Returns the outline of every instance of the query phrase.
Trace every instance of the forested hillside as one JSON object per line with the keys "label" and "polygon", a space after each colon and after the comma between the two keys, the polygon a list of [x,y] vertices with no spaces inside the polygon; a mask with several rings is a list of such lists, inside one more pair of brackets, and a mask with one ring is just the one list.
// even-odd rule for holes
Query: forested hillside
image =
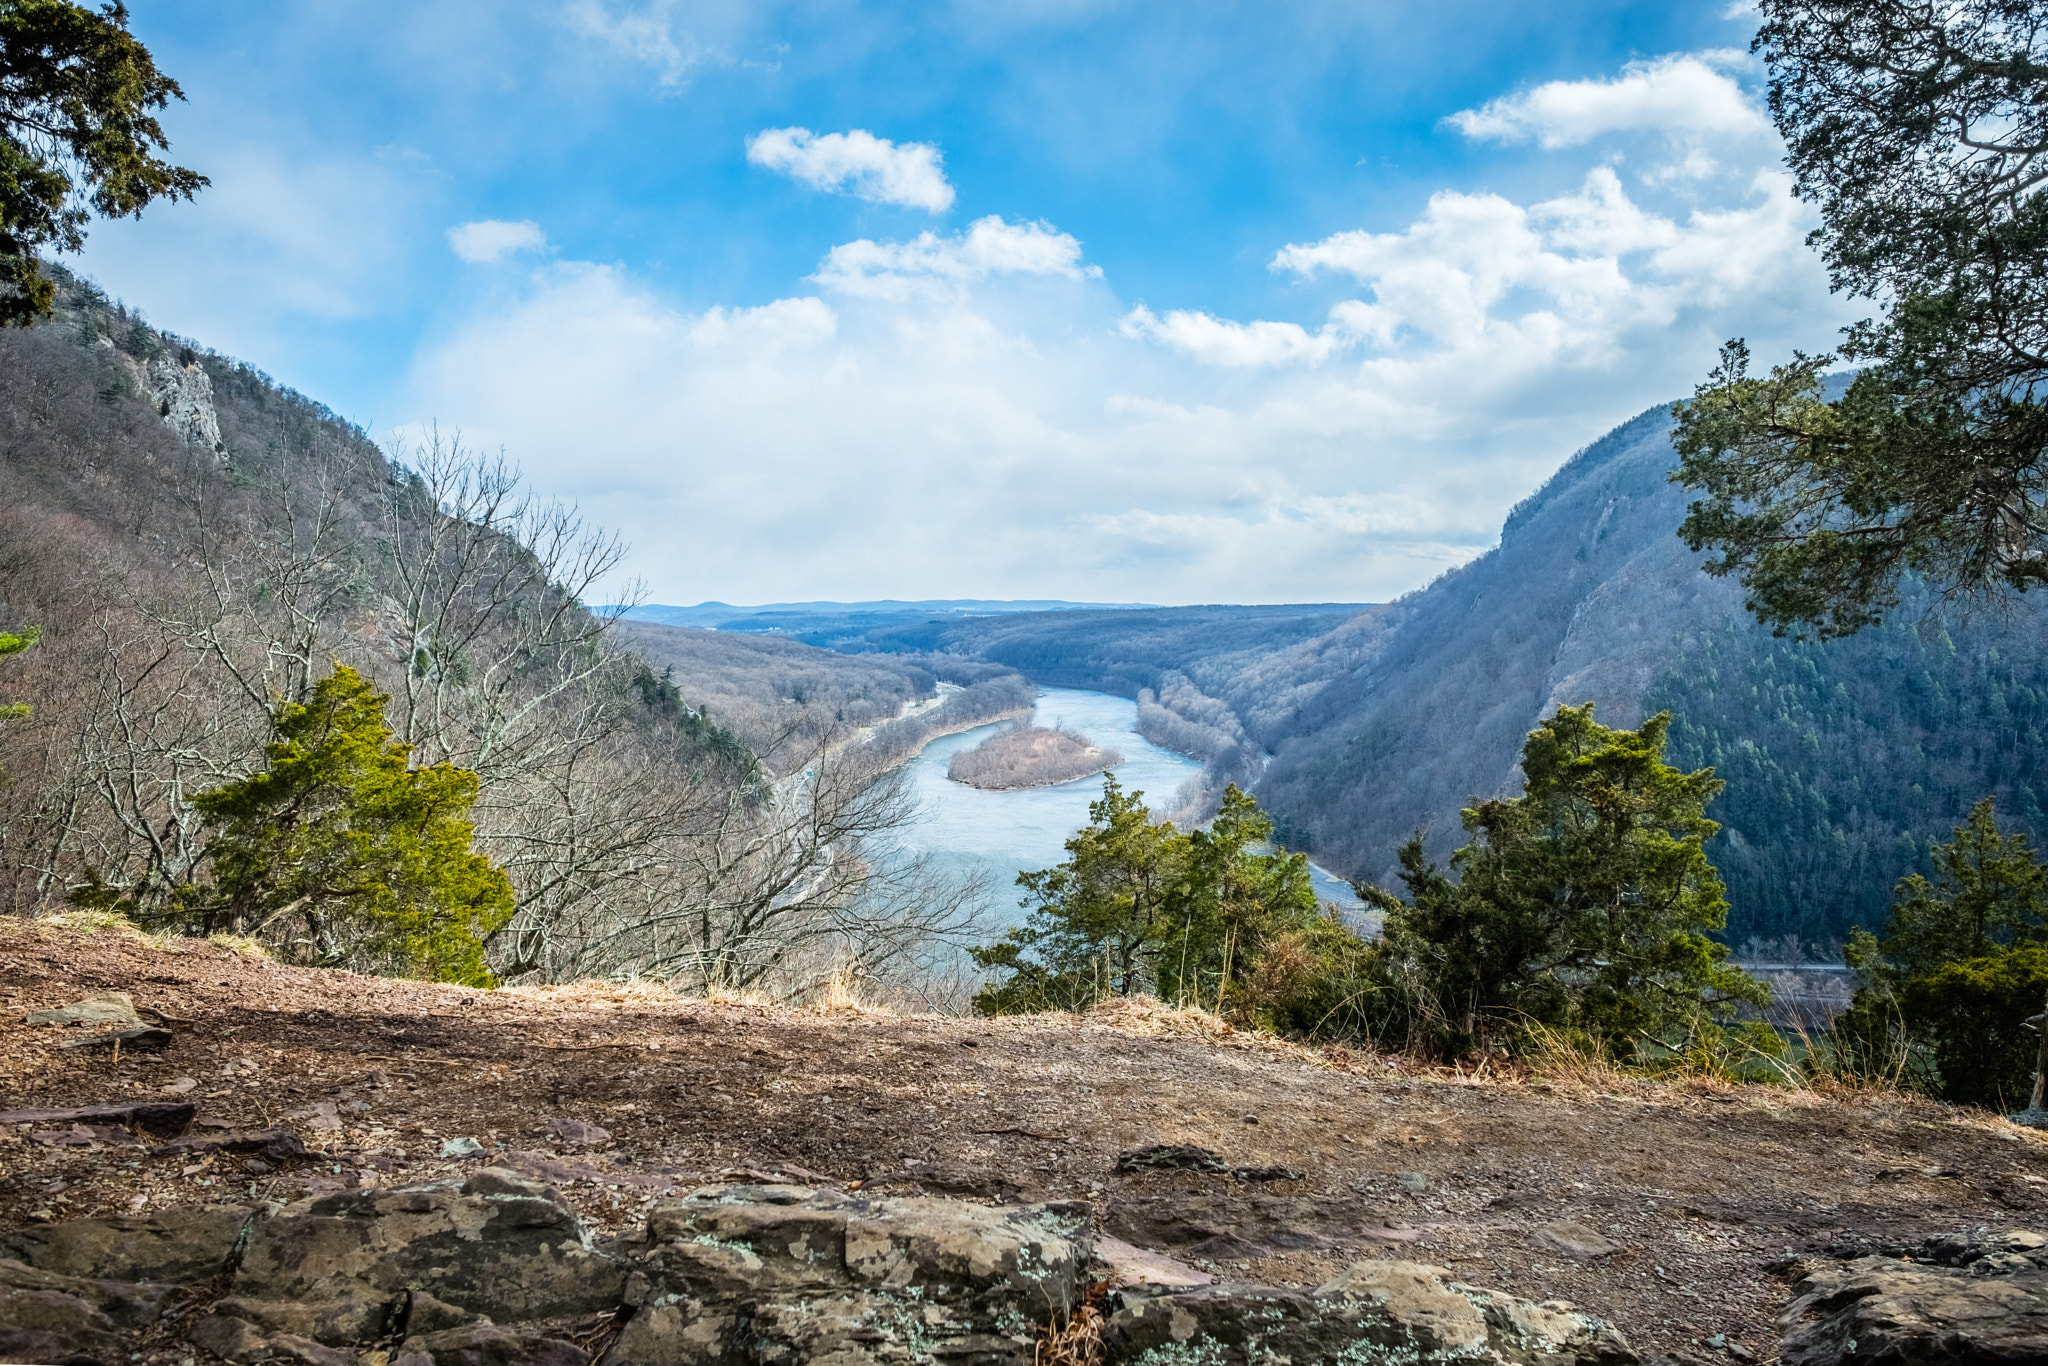
{"label": "forested hillside", "polygon": [[[864,731],[860,723],[936,697],[938,676],[907,661],[861,662],[777,641],[772,668],[712,654],[684,675],[635,647],[615,613],[583,606],[623,561],[624,546],[565,507],[529,495],[503,461],[438,441],[387,455],[357,427],[245,365],[153,327],[84,281],[54,270],[58,310],[45,324],[0,332],[0,630],[14,638],[0,681],[0,897],[14,914],[92,905],[158,928],[255,935],[284,958],[406,975],[441,975],[446,936],[473,937],[460,980],[632,973],[702,990],[736,985],[801,995],[834,970],[887,974],[966,921],[973,898],[892,844],[911,809],[895,766],[929,720]],[[1000,714],[1028,705],[1030,685],[1001,667],[960,660],[948,706]],[[378,816],[424,783],[444,795],[433,858],[396,853],[412,836]],[[480,873],[442,914],[419,879],[461,866]],[[233,794],[281,793],[303,783],[275,817],[223,815]]]}
{"label": "forested hillside", "polygon": [[1731,786],[1710,812],[1726,827],[1710,849],[1729,885],[1731,940],[1794,935],[1823,950],[1855,924],[1881,924],[1893,884],[1984,795],[1996,795],[2003,818],[2041,835],[2048,782],[2048,618],[2027,600],[2012,616],[1957,620],[1921,591],[1885,626],[1830,644],[1775,638],[1744,613],[1736,585],[1708,577],[1675,534],[1687,498],[1664,477],[1674,462],[1667,407],[1639,415],[1579,453],[1507,518],[1499,547],[1396,602],[1379,608],[1188,609],[1023,615],[877,630],[841,648],[953,650],[1007,663],[1043,683],[1097,688],[1139,698],[1143,734],[1210,763],[1200,800],[1212,801],[1225,777],[1251,783],[1287,842],[1352,877],[1391,882],[1397,845],[1419,828],[1438,857],[1464,842],[1458,813],[1471,797],[1515,791],[1523,736],[1558,705],[1595,701],[1601,721],[1629,727],[1668,707],[1674,763],[1716,767]]}

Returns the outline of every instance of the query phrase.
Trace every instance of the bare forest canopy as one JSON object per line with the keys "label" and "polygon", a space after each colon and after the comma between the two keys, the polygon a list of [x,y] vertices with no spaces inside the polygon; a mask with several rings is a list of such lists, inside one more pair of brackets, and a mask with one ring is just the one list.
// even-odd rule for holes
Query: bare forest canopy
{"label": "bare forest canopy", "polygon": [[[384,695],[383,720],[415,766],[446,764],[476,775],[475,846],[510,877],[516,910],[485,942],[487,965],[500,979],[559,980],[629,973],[695,990],[754,989],[800,997],[849,972],[877,986],[931,980],[926,966],[979,937],[980,890],[941,876],[894,841],[914,811],[900,763],[928,734],[1028,708],[1035,689],[1012,670],[977,660],[850,659],[788,642],[703,636],[718,648],[662,649],[630,633],[616,612],[581,605],[621,569],[625,547],[566,508],[528,495],[512,468],[441,438],[387,454],[355,426],[244,364],[157,329],[86,282],[53,267],[58,312],[44,325],[0,333],[0,631],[41,628],[32,646],[6,659],[5,698],[31,708],[0,727],[0,898],[18,915],[60,909],[76,894],[114,903],[144,923],[173,929],[210,872],[212,833],[192,797],[263,772],[276,718],[344,664]],[[302,902],[228,928],[299,962],[404,972]]]}
{"label": "bare forest canopy", "polygon": [[1121,752],[1096,746],[1088,737],[1066,729],[1035,726],[1028,719],[995,732],[974,747],[956,752],[949,761],[947,778],[981,790],[1000,791],[1055,785],[1093,776],[1119,767],[1125,759]]}
{"label": "bare forest canopy", "polygon": [[1226,780],[1251,787],[1286,844],[1351,877],[1391,884],[1398,846],[1419,829],[1437,859],[1464,842],[1459,813],[1472,799],[1517,792],[1523,737],[1559,705],[1595,701],[1601,722],[1629,728],[1666,707],[1674,713],[1669,760],[1684,769],[1713,765],[1729,785],[1708,812],[1725,827],[1708,849],[1728,884],[1730,942],[1795,938],[1810,952],[1828,953],[1853,926],[1880,927],[1899,877],[1926,867],[1926,852],[1989,794],[2010,827],[2048,836],[2048,605],[2023,597],[2008,615],[1960,616],[1915,582],[1888,624],[1830,643],[1775,638],[1744,612],[1738,584],[1708,577],[1676,534],[1687,495],[1665,478],[1674,463],[1668,407],[1645,411],[1580,452],[1507,517],[1499,547],[1384,607],[1190,608],[1006,615],[877,628],[836,649],[958,653],[1016,668],[1042,684],[1091,688],[1138,699],[1140,734],[1206,763],[1196,801],[1211,809]]}

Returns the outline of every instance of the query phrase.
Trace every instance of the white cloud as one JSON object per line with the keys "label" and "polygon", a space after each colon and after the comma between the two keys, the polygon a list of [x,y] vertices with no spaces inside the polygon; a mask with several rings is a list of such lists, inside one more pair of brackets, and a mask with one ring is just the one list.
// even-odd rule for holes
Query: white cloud
{"label": "white cloud", "polygon": [[509,255],[523,251],[544,251],[548,241],[538,225],[531,221],[480,220],[459,225],[446,230],[451,249],[464,261],[483,264],[500,262]]}
{"label": "white cloud", "polygon": [[1338,305],[1337,315],[1316,334],[1290,322],[1257,321],[1247,324],[1220,319],[1200,311],[1170,310],[1162,318],[1140,304],[1118,324],[1121,335],[1152,340],[1206,364],[1229,367],[1272,367],[1302,364],[1317,365],[1356,341],[1358,335],[1352,325],[1367,305]]}
{"label": "white cloud", "polygon": [[943,175],[940,149],[923,143],[897,144],[862,130],[818,135],[803,127],[765,129],[745,142],[749,162],[786,175],[817,190],[849,193],[860,199],[942,212],[952,206],[956,194]]}
{"label": "white cloud", "polygon": [[1774,143],[1744,137],[1714,143],[1721,170],[1676,198],[1588,153],[1552,193],[1522,198],[1445,188],[1410,222],[1361,228],[1279,248],[1270,262],[1284,293],[1315,298],[1321,320],[1237,322],[1200,308],[1150,309],[1119,299],[1073,237],[1048,224],[986,217],[959,232],[835,246],[811,275],[819,290],[748,308],[678,309],[623,269],[559,262],[526,277],[419,357],[407,416],[463,426],[481,446],[504,443],[544,491],[572,496],[635,543],[633,567],[664,601],[961,596],[1187,601],[1377,600],[1393,596],[1491,544],[1503,514],[1575,449],[1623,418],[1689,391],[1726,337],[1745,334],[1766,354],[1811,344],[1848,319],[1803,239],[1812,210],[1788,194]]}
{"label": "white cloud", "polygon": [[628,4],[616,10],[601,0],[572,0],[563,13],[573,28],[656,70],[663,86],[682,87],[700,66],[729,64],[731,59],[724,53],[699,42],[692,33],[678,29],[670,15],[676,0],[648,0],[636,8]]}
{"label": "white cloud", "polygon": [[1100,273],[1098,268],[1081,266],[1082,246],[1075,238],[1041,222],[1011,224],[994,214],[976,221],[961,233],[943,237],[928,231],[906,243],[879,243],[865,238],[834,247],[811,278],[824,287],[849,295],[895,300],[957,293],[961,288],[1001,275],[1060,276],[1075,280]]}
{"label": "white cloud", "polygon": [[1792,197],[1782,171],[1757,172],[1741,205],[1690,212],[1683,221],[1648,211],[1632,201],[1611,167],[1591,169],[1578,191],[1524,208],[1498,195],[1439,192],[1421,219],[1398,233],[1346,232],[1277,252],[1271,268],[1307,278],[1328,272],[1346,275],[1371,289],[1370,315],[1348,325],[1353,334],[1372,338],[1383,350],[1412,359],[1430,351],[1498,364],[1609,364],[1690,313],[1742,302],[1745,292],[1802,286],[1811,278],[1812,262],[1802,245],[1809,215]]}
{"label": "white cloud", "polygon": [[1513,143],[1533,140],[1549,150],[1579,145],[1607,133],[1655,131],[1692,136],[1767,138],[1773,133],[1768,118],[1723,69],[1748,62],[1739,51],[1673,55],[1627,65],[1618,78],[1552,82],[1452,115],[1448,120],[1470,138]]}

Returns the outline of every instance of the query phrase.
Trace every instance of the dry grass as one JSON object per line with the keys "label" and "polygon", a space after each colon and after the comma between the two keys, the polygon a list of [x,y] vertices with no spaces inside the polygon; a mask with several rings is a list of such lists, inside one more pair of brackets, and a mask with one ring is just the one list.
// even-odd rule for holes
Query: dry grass
{"label": "dry grass", "polygon": [[1082,1304],[1062,1324],[1056,1319],[1042,1333],[1034,1353],[1034,1366],[1099,1366],[1106,1354],[1102,1334],[1105,1319],[1103,1309],[1109,1286],[1108,1280],[1091,1284]]}

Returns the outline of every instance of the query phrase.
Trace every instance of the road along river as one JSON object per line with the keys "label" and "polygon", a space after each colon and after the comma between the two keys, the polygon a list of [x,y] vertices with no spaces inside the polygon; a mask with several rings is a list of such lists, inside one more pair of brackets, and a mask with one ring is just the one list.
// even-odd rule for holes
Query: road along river
{"label": "road along river", "polygon": [[[1088,820],[1088,807],[1103,790],[1099,775],[1056,786],[1009,791],[982,791],[946,778],[952,754],[976,746],[1003,722],[933,740],[911,764],[911,778],[924,815],[902,838],[906,848],[929,854],[948,870],[983,872],[990,877],[995,907],[1008,911],[1011,923],[1022,919],[1014,878],[1018,872],[1049,868],[1065,859],[1064,842]],[[1092,691],[1042,687],[1037,705],[1036,723],[1075,730],[1100,747],[1121,751],[1126,761],[1115,772],[1123,788],[1142,790],[1153,807],[1171,805],[1177,788],[1201,769],[1196,761],[1154,745],[1135,732],[1136,705],[1132,700]],[[1318,895],[1351,911],[1360,904],[1347,884],[1315,868]]]}

